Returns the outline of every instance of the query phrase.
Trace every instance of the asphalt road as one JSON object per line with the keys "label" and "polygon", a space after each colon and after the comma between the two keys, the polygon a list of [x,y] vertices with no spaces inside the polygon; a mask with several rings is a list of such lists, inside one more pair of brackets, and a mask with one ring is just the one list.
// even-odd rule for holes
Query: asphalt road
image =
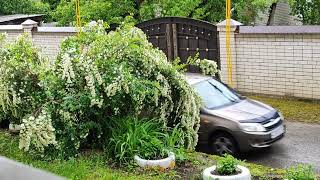
{"label": "asphalt road", "polygon": [[265,165],[277,168],[286,168],[293,165],[301,164],[310,164],[314,166],[316,172],[320,174],[320,125],[308,124],[287,122],[287,132],[285,137],[268,148],[259,150],[245,154],[243,157],[245,159],[249,162],[253,162],[257,164]]}

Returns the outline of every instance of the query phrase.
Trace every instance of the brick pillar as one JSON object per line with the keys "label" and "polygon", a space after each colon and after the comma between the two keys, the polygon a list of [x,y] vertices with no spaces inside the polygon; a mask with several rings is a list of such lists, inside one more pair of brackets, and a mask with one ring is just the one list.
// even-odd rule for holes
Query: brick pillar
{"label": "brick pillar", "polygon": [[24,33],[28,34],[31,39],[32,39],[32,32],[33,28],[36,28],[38,23],[30,19],[29,19],[25,21],[21,24],[24,31]]}
{"label": "brick pillar", "polygon": [[[228,82],[228,75],[227,62],[226,43],[226,20],[223,21],[217,24],[217,28],[219,33],[220,56],[221,66],[221,80],[226,83]],[[235,37],[236,31],[241,24],[242,26],[242,23],[236,21],[231,19],[230,25],[231,25],[230,39],[230,43],[232,60],[232,64],[233,70],[232,74],[234,86],[234,88],[237,88],[237,78],[236,74],[237,70],[236,61],[236,52]]]}

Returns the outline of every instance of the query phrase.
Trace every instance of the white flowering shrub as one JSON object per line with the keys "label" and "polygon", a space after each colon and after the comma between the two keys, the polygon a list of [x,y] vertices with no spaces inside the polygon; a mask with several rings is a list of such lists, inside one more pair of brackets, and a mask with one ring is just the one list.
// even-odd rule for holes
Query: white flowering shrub
{"label": "white flowering shrub", "polygon": [[207,75],[213,76],[221,74],[220,73],[217,63],[215,61],[206,59],[200,59],[199,57],[199,53],[197,53],[194,57],[190,56],[187,61],[186,65],[193,65],[199,67],[202,74]]}
{"label": "white flowering shrub", "polygon": [[[0,110],[4,116],[8,118],[11,122],[19,124],[26,115],[30,114],[34,111],[41,106],[44,93],[40,85],[39,75],[40,63],[44,63],[46,61],[40,57],[38,53],[38,50],[33,47],[32,43],[26,35],[21,35],[15,42],[10,44],[6,44],[0,47]],[[6,38],[2,35],[0,39],[4,40]]]}
{"label": "white flowering shrub", "polygon": [[37,117],[31,116],[27,117],[21,121],[23,122],[21,126],[20,135],[19,148],[24,150],[25,151],[29,151],[30,147],[30,146],[34,146],[33,148],[39,152],[44,152],[45,148],[49,146],[50,145],[56,146],[57,144],[56,140],[55,139],[55,130],[52,125],[51,119],[51,115],[49,114],[44,110],[42,110],[42,111]]}
{"label": "white flowering shrub", "polygon": [[[102,22],[91,23],[83,33],[69,38],[62,43],[61,50],[55,63],[51,68],[46,60],[40,57],[30,41],[24,36],[12,44],[0,49],[0,107],[5,114],[9,115],[18,123],[22,123],[19,147],[25,151],[35,151],[49,157],[58,158],[67,158],[76,156],[81,148],[108,148],[109,141],[111,136],[112,126],[116,120],[122,117],[131,117],[135,119],[159,119],[164,132],[174,128],[181,138],[174,147],[184,147],[191,150],[196,146],[198,138],[197,133],[199,127],[201,102],[199,97],[185,79],[184,75],[178,71],[176,67],[169,62],[162,51],[154,48],[148,41],[146,35],[139,29],[125,23],[115,31],[107,33]],[[202,60],[199,65],[206,73],[213,74],[217,71],[216,64]]]}
{"label": "white flowering shrub", "polygon": [[197,134],[200,119],[199,114],[201,102],[198,96],[185,80],[185,76],[176,70],[162,51],[154,48],[148,41],[145,34],[139,29],[127,24],[122,25],[118,30],[106,33],[102,24],[98,22],[90,26],[82,33],[77,36],[68,38],[61,46],[61,51],[52,72],[47,74],[41,82],[46,91],[47,101],[46,106],[51,115],[52,125],[55,130],[56,139],[60,157],[64,158],[76,155],[81,147],[103,147],[108,141],[111,129],[109,127],[111,122],[117,117],[156,118],[161,120],[164,129],[168,127],[177,127],[177,131],[181,133],[182,140],[178,143],[188,149],[193,149],[197,143]]}

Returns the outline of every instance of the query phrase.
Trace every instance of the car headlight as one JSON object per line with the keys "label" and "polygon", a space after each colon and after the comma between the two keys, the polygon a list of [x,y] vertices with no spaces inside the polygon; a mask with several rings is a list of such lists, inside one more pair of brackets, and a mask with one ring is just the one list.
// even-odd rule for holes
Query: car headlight
{"label": "car headlight", "polygon": [[257,123],[241,123],[240,125],[241,129],[245,130],[243,131],[252,132],[262,132],[266,131],[265,126],[264,128],[261,124]]}

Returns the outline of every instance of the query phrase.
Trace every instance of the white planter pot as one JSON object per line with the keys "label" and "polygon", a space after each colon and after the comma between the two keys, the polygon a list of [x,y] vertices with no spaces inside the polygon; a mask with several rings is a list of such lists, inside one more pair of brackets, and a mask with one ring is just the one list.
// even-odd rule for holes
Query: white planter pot
{"label": "white planter pot", "polygon": [[149,160],[143,159],[136,155],[134,157],[135,162],[141,167],[148,168],[153,167],[157,167],[165,169],[170,169],[174,168],[175,164],[175,157],[174,153],[170,152],[167,158],[158,160]]}
{"label": "white planter pot", "polygon": [[216,166],[214,166],[207,168],[203,171],[203,180],[249,180],[251,179],[250,170],[245,167],[238,165],[237,167],[241,172],[240,174],[228,176],[213,175],[211,172],[214,172],[216,168]]}
{"label": "white planter pot", "polygon": [[14,132],[19,132],[21,129],[21,125],[17,124],[10,123],[9,126],[9,131]]}

